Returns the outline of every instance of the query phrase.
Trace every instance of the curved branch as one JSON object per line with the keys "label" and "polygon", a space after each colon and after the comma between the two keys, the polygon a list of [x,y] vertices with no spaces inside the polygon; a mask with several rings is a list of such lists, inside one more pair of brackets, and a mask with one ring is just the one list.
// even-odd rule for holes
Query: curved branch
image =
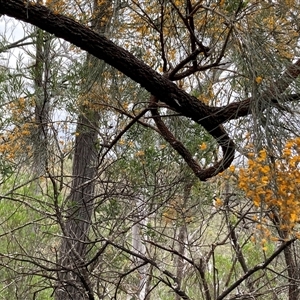
{"label": "curved branch", "polygon": [[[209,47],[204,46],[202,42],[198,40],[195,34],[193,27],[190,26],[189,19],[193,17],[193,15],[189,13],[187,17],[184,17],[180,11],[180,10],[173,0],[170,0],[170,2],[173,7],[176,11],[178,15],[183,22],[193,40],[195,44],[197,44],[199,49],[201,49],[201,53],[202,51],[207,58],[208,55]],[[196,49],[192,49],[193,52]],[[192,6],[190,9],[193,10]]]}
{"label": "curved branch", "polygon": [[[117,69],[138,83],[157,98],[166,103],[172,109],[191,119],[205,128],[217,141],[222,148],[225,157],[216,165],[205,171],[201,171],[201,178],[213,176],[230,165],[234,154],[234,145],[223,128],[219,125],[229,120],[245,116],[251,113],[250,109],[252,101],[257,101],[257,99],[248,98],[241,102],[237,103],[232,103],[223,107],[210,107],[201,102],[197,99],[179,88],[168,79],[158,73],[124,49],[118,46],[103,36],[80,24],[74,20],[65,16],[54,13],[44,6],[21,0],[0,0],[0,13],[7,15],[32,24],[70,42],[109,64]],[[280,78],[271,85],[261,97],[260,101],[278,98],[295,78],[299,76],[300,72],[300,59],[296,63],[292,64]],[[271,102],[278,103],[278,99]]]}
{"label": "curved branch", "polygon": [[161,118],[157,108],[157,104],[158,100],[153,96],[151,96],[149,108],[151,112],[153,118],[163,138],[178,152],[195,174],[200,180],[204,181],[216,175],[224,170],[229,167],[234,158],[235,146],[233,142],[229,137],[226,132],[221,125],[217,126],[213,131],[210,131],[210,134],[216,139],[217,143],[221,146],[223,153],[223,158],[211,167],[206,169],[202,169],[191,153],[185,147],[181,142],[177,140],[164,123]]}
{"label": "curved branch", "polygon": [[216,126],[214,118],[211,115],[213,109],[201,102],[196,98],[186,93],[169,80],[155,71],[150,67],[129,52],[115,44],[103,36],[80,24],[71,18],[58,14],[54,13],[43,5],[33,4],[30,1],[27,8],[27,1],[19,0],[0,0],[0,14],[4,14],[26,22],[39,27],[63,39],[84,50],[112,66],[139,84],[152,94],[167,104],[175,110],[192,119],[203,126],[209,131]]}
{"label": "curved branch", "polygon": [[167,78],[158,73],[124,49],[118,46],[103,36],[78,23],[72,19],[52,12],[44,6],[21,0],[0,0],[0,12],[32,24],[70,42],[109,64],[141,85],[153,95],[170,106],[171,108],[201,125],[214,137],[222,148],[224,155],[224,159],[212,167],[206,170],[201,170],[198,177],[204,180],[215,175],[228,167],[233,159],[234,153],[234,145],[224,130],[217,123],[213,115],[213,109],[201,102],[195,97],[188,94],[179,88]]}
{"label": "curved branch", "polygon": [[[241,102],[233,103],[223,107],[210,107],[201,102],[196,98],[186,93],[169,80],[155,71],[126,50],[118,46],[103,36],[80,24],[74,20],[65,16],[54,13],[43,5],[34,4],[29,1],[17,0],[0,0],[0,14],[4,14],[37,26],[77,46],[114,67],[138,83],[153,95],[170,106],[174,110],[202,125],[209,132],[219,125],[226,121],[250,114],[249,108],[252,98],[248,98]],[[285,91],[288,86],[300,73],[300,59],[296,63],[292,64],[282,76],[271,86],[266,94],[269,98],[276,90],[277,96]]]}

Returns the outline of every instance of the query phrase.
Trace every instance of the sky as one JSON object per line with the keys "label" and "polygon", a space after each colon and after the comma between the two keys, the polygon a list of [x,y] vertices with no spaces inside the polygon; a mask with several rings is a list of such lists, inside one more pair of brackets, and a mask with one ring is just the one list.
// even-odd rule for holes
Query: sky
{"label": "sky", "polygon": [[[1,16],[0,19],[0,46],[1,44],[0,50],[2,47],[3,43],[8,43],[6,42],[12,43],[24,38],[26,36],[26,32],[24,30],[24,23],[23,23],[12,18],[7,17],[5,16]],[[19,48],[15,48],[13,51],[5,52],[0,53],[0,66],[10,67],[14,67],[16,64],[17,57],[23,52]]]}

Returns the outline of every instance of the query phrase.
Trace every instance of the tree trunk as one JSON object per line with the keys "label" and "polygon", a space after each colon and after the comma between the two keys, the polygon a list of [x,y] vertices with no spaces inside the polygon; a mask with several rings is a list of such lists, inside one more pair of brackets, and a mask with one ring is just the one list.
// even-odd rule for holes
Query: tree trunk
{"label": "tree trunk", "polygon": [[[136,203],[136,211],[140,211],[136,221],[132,227],[132,250],[137,253],[146,256],[147,254],[147,250],[145,245],[143,241],[147,239],[147,235],[143,235],[142,230],[145,226],[147,222],[147,207],[144,202],[137,198]],[[140,300],[150,300],[150,296],[149,294],[151,281],[150,270],[150,266],[147,264],[143,265],[144,261],[136,257],[132,257],[136,267],[140,265],[142,266],[138,268],[139,286],[135,287],[135,290],[137,290],[136,297]],[[130,295],[127,299],[133,299]]]}
{"label": "tree trunk", "polygon": [[[177,263],[176,268],[177,268],[176,272],[176,276],[178,283],[178,284],[181,288],[184,275],[184,266],[185,266],[183,258],[185,250],[186,234],[186,227],[185,225],[181,225],[179,228],[179,232],[177,238],[178,248],[177,252],[183,256],[177,256]],[[177,294],[175,296],[175,300],[180,300],[181,298],[181,296]]]}
{"label": "tree trunk", "polygon": [[[177,256],[176,263],[176,274],[177,282],[179,287],[182,287],[182,284],[184,276],[185,262],[183,258],[185,254],[185,248],[187,236],[187,230],[185,220],[184,220],[183,224],[180,225],[178,235],[176,239],[178,245],[178,249],[177,250],[180,255]],[[181,207],[185,207],[188,205],[188,201],[191,193],[191,189],[193,185],[193,180],[190,180],[185,183],[183,197],[183,206]],[[180,300],[181,296],[177,294],[175,296],[175,300]]]}
{"label": "tree trunk", "polygon": [[47,144],[48,146],[48,129],[49,107],[48,82],[49,76],[49,63],[50,40],[44,42],[45,37],[49,37],[49,34],[40,29],[36,28],[36,61],[34,71],[35,102],[35,127],[33,131],[32,141],[33,145],[33,176],[41,176],[45,171],[47,165],[48,153]]}
{"label": "tree trunk", "polygon": [[[70,194],[67,199],[67,206],[68,206],[65,223],[61,224],[64,237],[62,241],[59,253],[59,264],[61,269],[58,273],[58,278],[59,284],[55,291],[55,298],[58,300],[94,299],[93,290],[93,284],[90,280],[89,272],[85,266],[86,260],[86,255],[89,249],[88,243],[89,239],[88,237],[94,205],[95,178],[97,173],[98,163],[97,159],[98,157],[97,152],[99,113],[97,110],[93,109],[91,105],[82,105],[78,120],[75,141],[75,149],[72,174],[73,178]],[[88,54],[86,62],[86,72],[85,85],[82,89],[88,93],[92,89],[94,84],[102,84],[96,80],[101,79],[104,63],[98,61],[92,56]],[[99,1],[94,0],[94,10],[92,14],[95,18],[92,22],[92,28],[100,33],[104,33],[106,29],[109,19],[109,13],[111,5],[111,1],[102,1],[99,6]],[[96,100],[94,95],[90,97],[87,93],[89,102],[91,104]],[[105,22],[102,20],[105,15]]]}
{"label": "tree trunk", "polygon": [[68,210],[65,223],[62,227],[65,238],[63,237],[59,255],[60,255],[59,263],[62,269],[58,274],[59,286],[56,290],[56,299],[93,299],[92,285],[89,281],[89,275],[84,265],[86,257],[89,227],[90,225],[94,202],[93,197],[95,184],[94,180],[96,172],[97,153],[95,146],[97,138],[97,131],[96,131],[98,120],[97,114],[88,116],[93,120],[92,124],[83,114],[79,116],[77,130],[79,134],[76,138],[75,145],[75,150],[73,166],[73,178],[70,195],[67,200]]}
{"label": "tree trunk", "polygon": [[294,258],[294,255],[292,247],[293,247],[293,244],[290,245],[284,249],[284,255],[287,268],[289,286],[288,299],[291,300],[298,300],[300,299],[299,278],[300,278],[299,273],[299,268]]}
{"label": "tree trunk", "polygon": [[[300,275],[299,268],[297,265],[297,261],[295,257],[295,252],[293,250],[293,243],[285,247],[283,251],[286,267],[286,269],[288,277],[288,288],[289,286],[288,295],[288,300],[296,300],[300,299],[300,294],[299,283]],[[282,224],[278,215],[274,211],[273,220],[273,221],[276,227],[278,234],[282,240],[289,240],[289,232],[283,229],[280,228],[282,228]]]}

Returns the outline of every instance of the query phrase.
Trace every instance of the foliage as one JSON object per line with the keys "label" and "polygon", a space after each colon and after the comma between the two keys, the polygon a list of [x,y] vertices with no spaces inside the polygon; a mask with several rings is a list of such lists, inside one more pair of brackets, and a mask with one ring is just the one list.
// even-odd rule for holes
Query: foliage
{"label": "foliage", "polygon": [[[169,0],[117,1],[75,1],[53,0],[42,1],[0,0],[0,12],[40,27],[50,34],[22,22],[22,38],[15,38],[8,18],[2,19],[7,31],[1,32],[0,109],[0,171],[1,175],[0,200],[0,252],[2,257],[0,283],[4,298],[19,297],[47,299],[64,289],[66,299],[71,288],[78,290],[77,299],[206,299],[299,299],[297,287],[300,276],[298,265],[299,257],[298,227],[299,219],[299,177],[300,147],[298,117],[299,85],[299,1],[216,1]],[[55,36],[68,40],[70,44]]]}
{"label": "foliage", "polygon": [[300,140],[298,137],[287,141],[283,150],[276,159],[272,154],[268,154],[267,149],[262,149],[256,157],[252,152],[248,164],[248,168],[239,170],[239,186],[253,202],[255,206],[265,211],[269,211],[268,216],[280,229],[290,234],[297,233],[297,227],[299,212],[299,202],[298,200],[300,176],[298,165],[300,161],[299,150],[300,152]]}

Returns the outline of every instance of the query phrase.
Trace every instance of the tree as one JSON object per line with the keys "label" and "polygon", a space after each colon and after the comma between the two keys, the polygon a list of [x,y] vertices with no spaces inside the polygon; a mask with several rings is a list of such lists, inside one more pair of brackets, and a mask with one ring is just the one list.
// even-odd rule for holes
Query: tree
{"label": "tree", "polygon": [[[57,36],[72,42],[71,37],[77,42],[73,41],[74,45],[78,46],[87,51],[91,54],[103,60],[125,74],[135,81],[143,86],[151,93],[159,99],[163,98],[165,103],[177,111],[201,125],[211,133],[216,139],[222,148],[224,153],[224,158],[214,166],[206,170],[202,170],[196,163],[193,170],[198,177],[203,180],[215,175],[229,166],[233,158],[234,146],[224,129],[218,125],[228,119],[228,110],[224,112],[220,113],[222,109],[214,110],[200,101],[196,98],[189,95],[172,83],[168,79],[154,71],[125,50],[117,46],[105,38],[86,28],[68,18],[62,16],[59,18],[61,29]],[[58,15],[53,13],[44,7],[31,3],[32,13],[40,16],[34,25],[39,26],[43,29],[52,33],[54,29],[58,27],[57,22]],[[26,17],[26,12],[27,8],[19,2],[13,2],[9,4],[1,3],[3,13],[13,16],[25,21],[29,21]],[[43,25],[37,24],[43,14],[46,17],[48,13],[47,21]],[[190,156],[185,158],[191,166],[195,163]],[[78,31],[81,33],[80,40],[73,34]],[[11,10],[19,9],[15,16]],[[179,105],[174,99],[180,99]],[[236,108],[241,111],[239,103]],[[242,115],[246,113],[243,109]],[[222,116],[218,116],[218,111]]]}
{"label": "tree", "polygon": [[[184,262],[193,270],[191,278],[198,281],[205,299],[222,299],[246,281],[246,288],[241,291],[248,294],[256,293],[255,279],[248,280],[253,274],[265,269],[283,250],[287,255],[294,238],[283,238],[280,247],[270,252],[262,265],[247,266],[245,257],[250,236],[247,230],[244,244],[237,237],[236,230],[249,213],[256,213],[250,202],[246,202],[244,215],[239,215],[228,205],[222,210],[228,234],[218,246],[223,246],[229,241],[233,245],[232,250],[241,269],[234,262],[225,285],[217,278],[216,252],[214,247],[205,255],[194,257],[193,249],[201,249],[201,243],[193,242],[187,232],[194,227],[185,225],[187,218],[184,208],[188,205],[192,208],[197,194],[195,181],[189,179],[190,174],[184,166],[183,161],[201,181],[205,181],[228,169],[234,158],[236,150],[249,157],[247,134],[251,136],[254,151],[259,152],[265,147],[271,164],[280,157],[286,134],[292,138],[298,133],[298,127],[284,121],[289,115],[291,120],[296,120],[294,104],[299,100],[298,77],[300,73],[300,62],[297,58],[298,48],[298,25],[295,1],[275,1],[271,3],[263,1],[207,1],[206,5],[199,1],[115,1],[115,7],[122,11],[118,16],[122,26],[115,38],[115,43],[98,33],[92,21],[87,24],[67,16],[67,12],[52,9],[31,1],[25,2],[18,0],[0,0],[0,13],[28,22],[77,46],[113,67],[135,82],[129,81],[117,73],[114,78],[118,84],[128,82],[133,86],[130,105],[124,103],[122,97],[119,103],[110,102],[101,104],[126,117],[127,125],[116,131],[109,143],[102,143],[100,151],[95,144],[97,138],[98,118],[96,109],[84,109],[79,120],[74,162],[82,163],[77,151],[86,147],[87,163],[91,173],[79,172],[77,167],[73,167],[75,177],[71,189],[71,196],[87,183],[89,188],[76,203],[92,203],[82,219],[73,218],[75,210],[65,217],[71,222],[84,221],[77,228],[84,234],[69,235],[73,227],[65,228],[59,205],[55,214],[69,248],[80,246],[84,251],[75,250],[70,273],[75,274],[75,282],[61,275],[70,264],[59,262],[55,269],[59,277],[71,290],[77,285],[83,288],[85,297],[94,298],[93,287],[101,282],[95,294],[109,297],[111,285],[115,286],[115,298],[119,291],[126,292],[125,279],[148,263],[155,271],[149,270],[150,278],[156,278],[152,288],[161,283],[170,288],[178,297],[189,299],[183,274]],[[124,152],[119,153],[122,137],[130,134],[135,122],[158,133],[178,155],[169,163],[178,175],[169,170],[165,175],[173,178],[169,185],[174,197],[160,197],[164,201],[171,201],[167,208],[154,201],[162,181],[151,185],[146,176],[141,177],[146,183],[138,185],[138,178],[127,172],[122,180],[111,171],[116,170],[121,172]],[[143,241],[148,247],[134,251],[124,238],[133,224],[125,214],[131,210],[125,199],[140,196],[136,189],[144,187],[143,202],[147,202],[143,211],[152,211],[153,219],[145,225],[146,216],[139,216],[135,207],[131,216],[141,232],[143,227],[148,236]],[[158,147],[154,144],[146,150],[141,148],[139,153],[129,166],[140,166],[130,170],[147,170],[147,175],[152,174],[146,159],[152,158],[153,174],[156,174],[153,151]],[[167,217],[176,216],[174,237],[169,239],[171,230],[167,225],[165,231],[151,225],[160,223],[157,213],[162,210]],[[161,257],[153,255],[159,250],[177,257],[176,273],[160,267]],[[299,276],[294,276],[295,262],[288,270],[290,291],[290,299],[297,299],[294,282]],[[102,193],[95,191],[94,180],[98,177],[105,191],[102,204],[100,208],[92,201]],[[107,285],[100,273],[94,274],[94,270],[112,270],[105,260],[109,257],[115,270]],[[94,165],[96,153],[101,158],[99,162],[114,165],[111,169],[99,172],[99,165]],[[178,240],[179,250],[166,248],[160,240],[166,235],[166,242]],[[138,83],[150,93],[138,99],[135,94]],[[205,226],[191,234],[201,240]],[[268,283],[261,293],[273,293],[272,284]],[[109,221],[114,212],[123,223]],[[194,133],[201,136],[202,142],[193,143]],[[139,265],[129,265],[130,257],[136,257]],[[90,228],[95,241],[91,241],[86,235]],[[79,144],[85,136],[89,136],[89,143]],[[122,210],[113,197],[123,201]],[[54,195],[56,188],[54,177],[48,174],[53,183]],[[216,287],[223,289],[211,288],[211,273]],[[208,264],[212,259],[214,271],[210,271]],[[118,39],[130,52],[117,45]],[[135,136],[136,148],[142,144]],[[123,255],[119,262],[115,257],[118,253]],[[183,137],[179,122],[187,134]],[[58,254],[63,258],[64,252],[63,246]],[[92,130],[81,132],[86,125]],[[100,221],[108,222],[108,227],[101,225]],[[125,261],[127,269],[119,268]],[[225,227],[220,226],[220,237]],[[108,84],[114,81],[108,76]],[[107,114],[114,120],[115,114]],[[210,213],[212,219],[218,213]],[[129,106],[138,107],[137,112]],[[74,268],[75,255],[78,260]],[[90,247],[87,255],[86,244]],[[288,257],[286,265],[292,261]],[[104,231],[99,231],[96,224]],[[173,155],[170,150],[168,158]],[[236,277],[232,276],[234,269]],[[235,141],[228,134],[228,130]]]}
{"label": "tree", "polygon": [[[99,111],[93,107],[96,105],[96,92],[92,90],[100,89],[105,83],[105,79],[103,75],[105,68],[103,63],[99,63],[90,55],[88,55],[86,61],[87,68],[90,72],[85,74],[85,81],[83,85],[83,90],[87,94],[82,96],[87,99],[80,106],[76,130],[72,176],[73,178],[70,193],[66,200],[67,204],[66,221],[60,220],[64,238],[59,253],[62,270],[59,274],[59,285],[56,289],[56,299],[83,299],[88,296],[88,298],[92,297],[93,293],[88,275],[85,270],[86,255],[88,251],[88,238],[92,215],[94,207],[95,181],[97,177],[98,165],[97,153],[99,118]],[[95,31],[103,34],[108,32],[110,15],[113,10],[109,1],[104,1],[100,2],[94,1],[91,13],[92,18],[91,25]]]}

